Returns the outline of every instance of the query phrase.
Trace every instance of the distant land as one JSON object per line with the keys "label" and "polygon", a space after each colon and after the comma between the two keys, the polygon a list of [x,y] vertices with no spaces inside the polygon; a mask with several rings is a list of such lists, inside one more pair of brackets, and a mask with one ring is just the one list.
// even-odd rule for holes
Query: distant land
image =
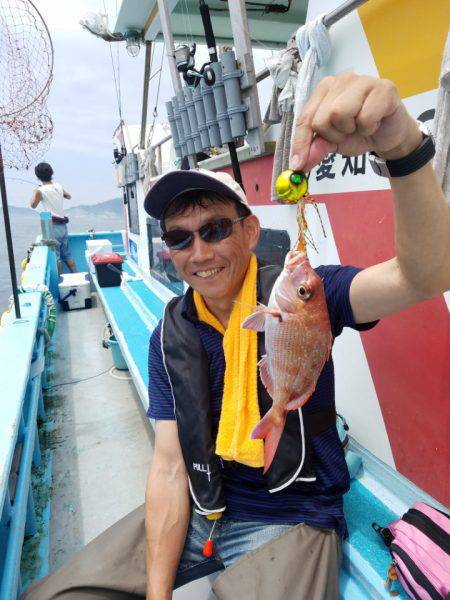
{"label": "distant land", "polygon": [[[123,202],[122,198],[118,197],[99,203],[91,205],[79,205],[68,208],[68,205],[70,201],[66,203],[67,208],[64,213],[70,218],[89,216],[117,216],[123,214]],[[25,207],[20,207],[9,205],[9,212],[12,217],[35,217],[36,213],[33,209]],[[2,208],[0,205],[0,212],[2,212]]]}

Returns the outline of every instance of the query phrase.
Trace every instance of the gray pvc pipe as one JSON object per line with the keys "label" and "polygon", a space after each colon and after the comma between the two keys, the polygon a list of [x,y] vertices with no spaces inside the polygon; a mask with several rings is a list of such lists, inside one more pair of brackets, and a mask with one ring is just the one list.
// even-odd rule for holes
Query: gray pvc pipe
{"label": "gray pvc pipe", "polygon": [[211,146],[220,147],[222,146],[222,141],[218,124],[214,96],[212,87],[208,86],[202,78],[200,85],[206,120]]}
{"label": "gray pvc pipe", "polygon": [[175,154],[178,158],[182,158],[182,151],[178,131],[176,120],[172,103],[170,100],[165,103],[166,107],[167,115],[171,130],[172,134],[173,143]]}
{"label": "gray pvc pipe", "polygon": [[211,67],[214,72],[216,80],[213,86],[213,91],[217,114],[217,119],[219,126],[221,139],[223,144],[233,141],[230,124],[223,80],[222,79],[221,62],[211,63]]}
{"label": "gray pvc pipe", "polygon": [[183,157],[188,155],[188,151],[186,142],[182,120],[178,105],[177,97],[175,95],[172,99],[172,104],[178,132],[179,139],[181,147],[181,156]]}
{"label": "gray pvc pipe", "polygon": [[183,126],[185,140],[187,145],[188,155],[192,155],[195,154],[195,149],[188,115],[187,110],[185,103],[183,89],[181,89],[176,95],[179,109]]}
{"label": "gray pvc pipe", "polygon": [[228,51],[221,54],[220,61],[227,105],[228,109],[227,111],[230,123],[231,133],[234,138],[245,136],[246,128],[244,114],[248,107],[242,102],[240,86],[240,79],[242,72],[237,68],[235,55],[233,51]]}
{"label": "gray pvc pipe", "polygon": [[187,110],[193,141],[196,153],[201,152],[203,148],[200,135],[193,97],[192,88],[186,86],[183,88],[185,103]]}
{"label": "gray pvc pipe", "polygon": [[201,137],[202,149],[207,149],[212,145],[209,137],[208,128],[206,124],[206,119],[202,96],[201,87],[200,83],[194,88],[193,95],[194,105],[197,118],[198,125],[198,129]]}

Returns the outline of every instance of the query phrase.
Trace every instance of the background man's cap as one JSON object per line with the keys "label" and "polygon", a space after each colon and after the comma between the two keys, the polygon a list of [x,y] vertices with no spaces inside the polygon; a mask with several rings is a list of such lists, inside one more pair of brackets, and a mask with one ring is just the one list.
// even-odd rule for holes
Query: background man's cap
{"label": "background man's cap", "polygon": [[224,172],[215,172],[202,169],[194,169],[190,170],[182,170],[172,171],[164,175],[155,182],[145,197],[144,206],[147,213],[160,221],[164,213],[173,200],[185,192],[199,190],[210,191],[222,194],[233,199],[238,203],[249,206],[244,192],[238,183],[228,174]]}

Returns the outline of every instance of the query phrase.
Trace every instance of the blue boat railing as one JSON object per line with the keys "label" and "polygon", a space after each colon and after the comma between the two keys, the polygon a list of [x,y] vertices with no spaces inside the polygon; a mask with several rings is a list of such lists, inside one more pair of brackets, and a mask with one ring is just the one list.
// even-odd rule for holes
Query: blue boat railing
{"label": "blue boat railing", "polygon": [[38,429],[38,420],[44,420],[43,390],[46,385],[47,359],[50,340],[47,330],[48,307],[41,291],[34,291],[39,283],[54,291],[57,284],[56,260],[52,248],[44,244],[33,249],[23,282],[28,291],[20,294],[21,319],[16,319],[13,308],[0,336],[0,376],[3,400],[0,408],[0,600],[17,600],[22,588],[22,581],[20,569],[22,552],[25,537],[36,534],[37,526],[31,477],[33,466],[38,469],[41,465],[41,454]]}
{"label": "blue boat railing", "polygon": [[[49,290],[56,304],[58,296],[58,273],[52,238],[51,213],[40,213],[42,235],[37,239],[21,281],[22,288],[19,297],[22,319],[16,319],[13,307],[0,334],[0,377],[2,396],[0,404],[0,600],[16,600],[29,579],[26,565],[21,574],[21,561],[27,553],[26,544],[27,537],[42,535],[42,523],[37,520],[32,485],[32,472],[42,466],[48,468],[42,459],[39,441],[38,422],[45,418],[43,393],[47,386],[47,375],[52,366],[49,358],[52,345],[47,328],[49,308],[45,300]],[[78,270],[88,270],[84,254],[87,239],[106,237],[111,241],[114,251],[123,252],[122,232],[89,232],[70,235],[70,244]],[[45,549],[40,554],[39,576],[44,576],[48,571],[48,544],[41,544]]]}

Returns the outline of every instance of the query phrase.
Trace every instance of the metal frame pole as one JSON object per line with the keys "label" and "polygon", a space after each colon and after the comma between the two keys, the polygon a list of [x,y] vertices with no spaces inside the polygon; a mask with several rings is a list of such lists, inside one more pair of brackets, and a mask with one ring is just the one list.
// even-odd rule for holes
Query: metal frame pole
{"label": "metal frame pole", "polygon": [[181,91],[182,87],[179,73],[176,67],[174,52],[174,43],[171,29],[170,28],[170,17],[166,0],[157,0],[158,4],[161,27],[163,34],[166,50],[166,54],[168,58],[170,74],[175,93]]}
{"label": "metal frame pole", "polygon": [[348,0],[342,4],[332,11],[325,16],[323,22],[325,27],[329,28],[348,14],[357,8],[361,5],[367,2],[369,0]]}
{"label": "metal frame pole", "polygon": [[147,113],[148,107],[148,94],[149,90],[150,70],[151,62],[152,46],[152,42],[146,39],[145,44],[146,53],[145,56],[144,78],[143,91],[142,108],[141,127],[140,144],[140,148],[145,149],[146,137]]}
{"label": "metal frame pole", "polygon": [[[174,44],[172,32],[170,26],[170,16],[166,0],[157,0],[159,12],[161,27],[163,34],[166,50],[166,54],[168,58],[170,72],[173,86],[175,93],[182,91],[182,86],[179,73],[176,66],[174,52]],[[197,162],[195,154],[188,157],[190,169],[197,166]]]}
{"label": "metal frame pole", "polygon": [[259,99],[256,81],[255,69],[253,60],[252,47],[250,36],[246,9],[244,0],[228,0],[228,4],[235,50],[236,58],[239,66],[243,72],[241,79],[241,87],[243,100],[248,107],[246,115],[247,127],[248,130],[247,139],[252,157],[264,154],[265,147]]}
{"label": "metal frame pole", "polygon": [[21,318],[20,306],[19,302],[17,286],[17,279],[14,258],[14,254],[12,240],[9,214],[5,181],[4,172],[4,168],[2,151],[0,143],[0,188],[3,211],[6,238],[10,271],[11,282],[13,293],[15,311],[17,320]]}

